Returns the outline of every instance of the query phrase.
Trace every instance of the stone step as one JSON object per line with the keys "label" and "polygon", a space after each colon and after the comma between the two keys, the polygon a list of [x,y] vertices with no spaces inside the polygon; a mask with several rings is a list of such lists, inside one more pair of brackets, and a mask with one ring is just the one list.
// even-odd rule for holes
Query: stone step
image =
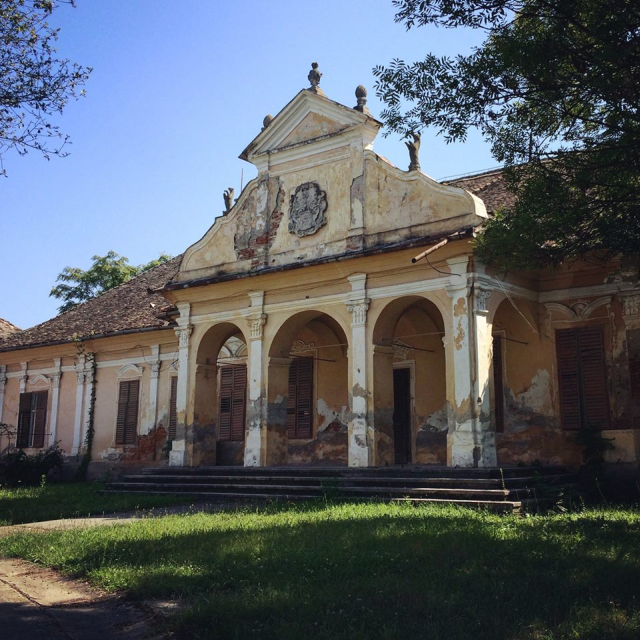
{"label": "stone step", "polygon": [[215,485],[221,483],[253,484],[257,483],[270,484],[289,484],[326,487],[327,486],[367,486],[372,485],[417,487],[424,486],[475,487],[500,488],[523,488],[536,485],[542,479],[545,484],[570,482],[573,478],[572,474],[550,475],[542,478],[535,476],[501,479],[481,478],[445,477],[424,478],[420,477],[390,477],[375,475],[343,477],[334,476],[258,475],[254,474],[240,475],[215,475],[141,474],[125,476],[120,481],[130,483],[164,483],[168,481],[189,484],[197,483]]}
{"label": "stone step", "polygon": [[[414,498],[410,497],[390,498],[385,498],[377,496],[358,496],[342,497],[338,496],[331,499],[340,500],[371,501],[406,502],[425,504],[450,504],[499,512],[519,512],[522,507],[522,501],[505,501],[464,499]],[[324,499],[324,496],[319,496],[300,494],[269,494],[236,492],[218,493],[207,492],[203,493],[194,492],[187,495],[204,499],[218,499],[224,501],[232,500],[247,501],[282,501],[286,502],[295,501],[311,501]],[[102,493],[115,494],[132,493],[145,495],[146,491],[134,491],[110,490]],[[177,494],[171,491],[159,491],[154,493],[161,495],[185,495],[181,492]]]}

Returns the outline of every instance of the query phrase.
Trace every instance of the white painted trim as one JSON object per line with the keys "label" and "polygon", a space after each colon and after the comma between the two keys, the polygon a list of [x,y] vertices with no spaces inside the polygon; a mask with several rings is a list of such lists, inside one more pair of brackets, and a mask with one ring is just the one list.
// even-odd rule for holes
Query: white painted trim
{"label": "white painted trim", "polygon": [[33,385],[33,386],[42,384],[47,386],[51,385],[51,379],[42,373],[38,373],[29,377],[27,385]]}
{"label": "white painted trim", "polygon": [[130,373],[132,373],[137,377],[142,377],[144,368],[136,364],[130,363],[122,366],[117,372],[117,378],[121,378]]}
{"label": "white painted trim", "polygon": [[54,360],[57,371],[53,375],[52,379],[53,385],[50,420],[49,437],[49,446],[52,446],[56,442],[57,434],[57,427],[59,407],[60,387],[61,378],[62,374],[61,369],[61,358],[55,358]]}

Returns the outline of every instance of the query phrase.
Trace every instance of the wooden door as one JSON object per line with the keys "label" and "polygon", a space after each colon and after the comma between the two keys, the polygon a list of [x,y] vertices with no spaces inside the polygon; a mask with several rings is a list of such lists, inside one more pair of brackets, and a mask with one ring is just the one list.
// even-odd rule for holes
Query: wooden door
{"label": "wooden door", "polygon": [[411,377],[409,368],[399,368],[393,370],[394,400],[393,427],[394,433],[395,464],[406,464],[411,462]]}

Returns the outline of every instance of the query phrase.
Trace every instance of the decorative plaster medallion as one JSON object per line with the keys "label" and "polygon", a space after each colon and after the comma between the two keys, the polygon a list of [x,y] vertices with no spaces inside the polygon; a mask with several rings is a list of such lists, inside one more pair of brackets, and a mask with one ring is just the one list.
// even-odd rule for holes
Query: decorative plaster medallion
{"label": "decorative plaster medallion", "polygon": [[289,212],[289,232],[301,237],[316,233],[320,228],[326,224],[326,218],[324,214],[327,208],[326,192],[320,189],[319,185],[314,182],[308,182],[302,184],[296,188],[295,193],[291,196]]}
{"label": "decorative plaster medallion", "polygon": [[626,316],[633,316],[640,315],[640,295],[632,295],[623,297],[623,314]]}
{"label": "decorative plaster medallion", "polygon": [[315,348],[315,342],[306,343],[302,340],[295,340],[292,345],[291,349],[291,353],[300,353],[309,351]]}

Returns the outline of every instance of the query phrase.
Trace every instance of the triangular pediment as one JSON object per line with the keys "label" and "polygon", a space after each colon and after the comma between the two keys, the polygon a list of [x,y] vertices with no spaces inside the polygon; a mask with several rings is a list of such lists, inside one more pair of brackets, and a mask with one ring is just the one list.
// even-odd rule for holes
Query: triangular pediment
{"label": "triangular pediment", "polygon": [[372,139],[382,124],[368,115],[335,102],[323,96],[303,89],[286,105],[247,147],[239,157],[250,162],[261,156],[318,140],[323,140],[357,128],[366,128],[370,132],[368,136]]}

